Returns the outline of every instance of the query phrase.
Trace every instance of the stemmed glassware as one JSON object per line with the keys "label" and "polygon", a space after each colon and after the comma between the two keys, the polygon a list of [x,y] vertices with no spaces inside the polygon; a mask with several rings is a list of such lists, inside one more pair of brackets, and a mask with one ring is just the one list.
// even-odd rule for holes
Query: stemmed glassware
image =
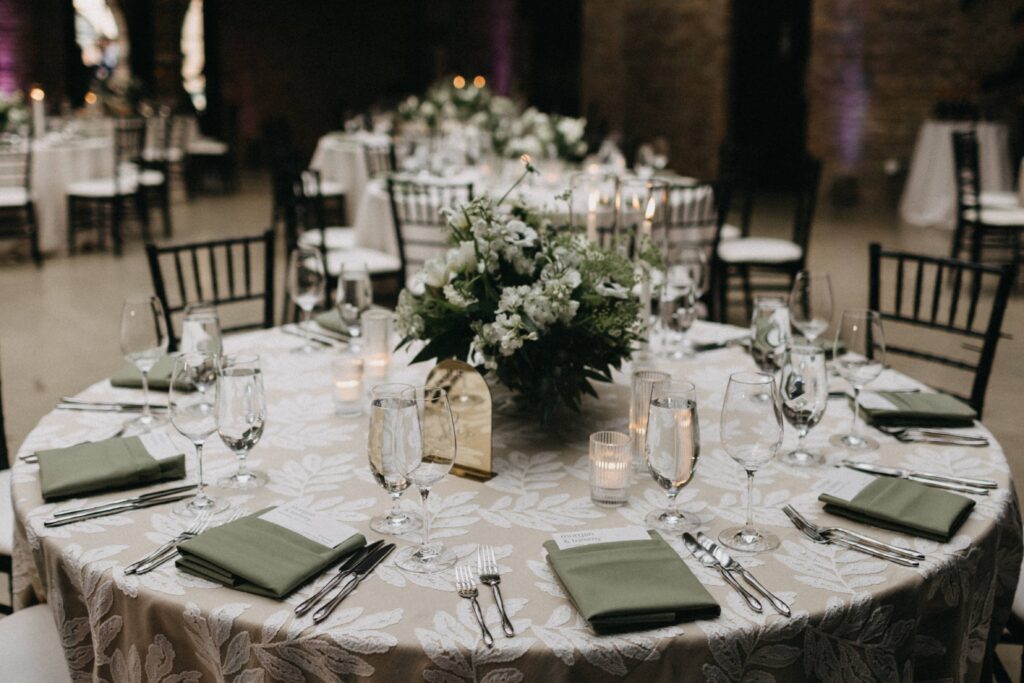
{"label": "stemmed glassware", "polygon": [[154,415],[150,409],[148,376],[153,367],[167,352],[169,340],[164,310],[158,298],[151,296],[135,296],[127,298],[122,307],[120,338],[120,344],[122,352],[128,361],[138,369],[142,377],[143,407],[141,414],[127,426],[132,429],[145,432],[157,425],[165,422],[165,418]]}
{"label": "stemmed glassware", "polygon": [[[722,411],[720,428],[721,442],[728,454],[743,467],[747,475],[746,522],[743,526],[727,528],[720,533],[719,540],[730,549],[757,553],[777,548],[780,540],[773,534],[754,527],[752,510],[754,476],[757,470],[772,461],[782,442],[783,423],[774,376],[766,373],[740,372],[730,376]],[[768,400],[761,399],[767,394]]]}
{"label": "stemmed glassware", "polygon": [[295,351],[308,354],[316,351],[309,334],[308,328],[312,311],[323,297],[326,285],[326,278],[323,260],[319,250],[300,247],[293,251],[290,257],[288,271],[288,289],[291,299],[303,312],[303,322],[300,326],[305,336],[305,343]]}
{"label": "stemmed glassware", "polygon": [[342,324],[347,326],[350,337],[357,337],[361,335],[360,317],[363,312],[369,309],[372,304],[372,288],[370,276],[366,267],[344,266],[339,276],[335,300],[335,305],[340,317]]}
{"label": "stemmed glassware", "polygon": [[222,354],[222,337],[218,312],[213,304],[206,302],[198,302],[186,307],[182,324],[182,333],[178,351],[186,353],[194,352],[218,355]]}
{"label": "stemmed glassware", "polygon": [[428,507],[428,497],[432,487],[447,475],[453,466],[456,453],[456,439],[454,422],[447,394],[443,388],[419,387],[402,393],[402,398],[412,405],[401,410],[408,418],[401,432],[408,437],[402,450],[406,478],[418,488],[423,502],[423,532],[421,545],[417,548],[405,548],[396,555],[395,565],[408,571],[420,573],[434,573],[451,568],[455,563],[456,558],[453,552],[439,543],[430,543],[430,515]]}
{"label": "stemmed glassware", "polygon": [[874,450],[878,448],[877,441],[861,435],[859,428],[860,418],[859,414],[860,396],[862,388],[878,377],[884,368],[885,358],[885,341],[881,318],[878,312],[869,310],[844,310],[836,335],[833,348],[833,362],[840,375],[850,383],[854,391],[854,411],[850,432],[845,435],[834,435],[829,441],[834,445],[853,450]]}
{"label": "stemmed glassware", "polygon": [[674,533],[697,528],[702,521],[697,515],[678,509],[677,494],[692,480],[700,452],[700,438],[695,387],[691,382],[673,381],[654,388],[648,420],[646,444],[648,468],[656,483],[665,490],[669,501],[669,508],[650,512],[645,519],[646,525],[659,530]]}
{"label": "stemmed glassware", "polygon": [[218,433],[224,444],[235,453],[238,459],[238,468],[237,472],[218,481],[219,485],[229,488],[248,489],[264,485],[267,479],[264,473],[249,469],[247,459],[249,452],[257,445],[264,431],[266,419],[266,402],[259,356],[254,354],[241,354],[222,357],[219,371],[216,407]]}
{"label": "stemmed glassware", "polygon": [[832,317],[833,302],[830,276],[825,273],[802,271],[796,276],[788,301],[789,313],[793,327],[798,329],[807,341],[812,343],[829,328]]}
{"label": "stemmed glassware", "polygon": [[789,312],[785,302],[780,299],[763,297],[755,300],[750,330],[751,342],[751,355],[759,370],[766,372],[774,372],[781,368],[786,347],[791,338]]}
{"label": "stemmed glassware", "polygon": [[828,401],[828,376],[825,363],[825,351],[815,344],[793,344],[788,348],[780,379],[780,390],[783,414],[787,421],[798,430],[798,441],[795,449],[783,454],[780,459],[793,466],[808,466],[824,463],[824,457],[819,453],[808,451],[803,442],[809,430],[819,423],[826,409]]}
{"label": "stemmed glassware", "polygon": [[686,247],[677,252],[666,273],[666,281],[659,304],[659,315],[666,334],[677,338],[678,346],[671,344],[676,349],[669,354],[675,358],[691,357],[695,355],[692,344],[685,334],[699,317],[698,304],[706,286],[706,257],[701,249]]}
{"label": "stemmed glassware", "polygon": [[407,426],[402,420],[404,410],[412,407],[412,398],[402,398],[405,393],[414,389],[411,385],[396,383],[387,383],[375,386],[371,391],[371,408],[368,443],[368,458],[371,471],[375,480],[392,498],[392,507],[387,514],[373,517],[370,521],[370,529],[385,534],[403,534],[418,530],[422,526],[419,518],[404,511],[399,506],[398,501],[411,483],[406,476],[402,451],[404,447],[402,430]]}
{"label": "stemmed glassware", "polygon": [[[190,440],[195,447],[198,469],[198,491],[192,499],[178,503],[173,509],[174,514],[191,519],[205,512],[218,512],[227,508],[226,503],[215,500],[206,494],[203,467],[203,447],[208,437],[217,430],[218,358],[210,354],[189,353],[176,356],[170,385],[169,400],[171,422],[177,431]],[[196,386],[206,386],[204,391],[196,390]]]}

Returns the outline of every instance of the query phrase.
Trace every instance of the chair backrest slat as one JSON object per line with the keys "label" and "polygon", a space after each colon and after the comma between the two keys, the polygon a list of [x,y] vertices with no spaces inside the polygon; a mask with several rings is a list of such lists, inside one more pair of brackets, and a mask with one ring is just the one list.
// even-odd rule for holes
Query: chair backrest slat
{"label": "chair backrest slat", "polygon": [[405,279],[411,275],[411,269],[416,268],[447,249],[446,219],[441,210],[447,208],[452,208],[471,201],[473,197],[473,183],[451,183],[411,180],[390,176],[387,183],[395,231],[399,247],[399,254]]}
{"label": "chair backrest slat", "polygon": [[368,174],[371,178],[395,172],[397,169],[397,164],[394,142],[390,142],[386,145],[365,143],[362,146]]}

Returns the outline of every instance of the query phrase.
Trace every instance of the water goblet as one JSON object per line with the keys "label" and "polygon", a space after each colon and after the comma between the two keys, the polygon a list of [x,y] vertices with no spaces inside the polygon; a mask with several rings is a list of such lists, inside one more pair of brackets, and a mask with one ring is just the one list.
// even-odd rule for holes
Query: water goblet
{"label": "water goblet", "polygon": [[303,319],[300,325],[305,337],[304,345],[294,350],[301,353],[311,353],[316,351],[309,334],[308,328],[312,311],[322,299],[326,285],[326,276],[322,257],[319,250],[301,247],[294,250],[290,256],[288,270],[288,290],[292,301],[303,311]]}
{"label": "water goblet", "polygon": [[370,521],[370,529],[385,534],[403,534],[419,530],[422,525],[419,518],[402,510],[397,502],[411,483],[405,473],[404,459],[400,450],[404,447],[402,430],[405,426],[403,409],[413,408],[412,398],[403,398],[404,393],[413,389],[410,385],[398,383],[387,383],[375,386],[371,391],[371,402],[368,444],[368,458],[371,472],[375,480],[391,497],[392,507],[386,514],[373,517]]}
{"label": "water goblet", "polygon": [[665,490],[669,503],[667,508],[650,512],[645,518],[646,524],[652,528],[670,533],[696,529],[703,522],[697,514],[680,510],[677,501],[678,493],[692,480],[700,452],[700,436],[695,387],[691,382],[673,381],[656,386],[653,392],[648,421],[646,439],[647,466],[656,483]]}
{"label": "water goblet", "polygon": [[263,379],[258,354],[240,354],[222,357],[219,371],[216,406],[217,414],[217,430],[222,441],[238,457],[238,468],[235,473],[218,481],[219,485],[228,488],[248,489],[260,487],[266,483],[268,477],[262,472],[248,468],[247,456],[260,440],[265,427],[266,417],[266,406]]}
{"label": "water goblet", "polygon": [[782,454],[781,460],[790,465],[805,467],[824,463],[823,454],[809,451],[804,444],[807,433],[820,422],[828,404],[828,376],[826,368],[824,350],[815,344],[793,344],[788,348],[780,379],[780,393],[784,418],[798,431],[798,441],[795,449]]}
{"label": "water goblet", "polygon": [[127,425],[129,429],[145,432],[167,421],[165,417],[154,415],[150,409],[149,398],[149,373],[155,365],[167,352],[169,341],[164,310],[159,299],[152,296],[133,296],[125,300],[122,309],[120,336],[120,346],[125,358],[138,369],[142,377],[143,407],[141,414]]}
{"label": "water goblet", "polygon": [[777,298],[760,297],[755,301],[750,330],[752,358],[761,372],[774,372],[781,367],[786,346],[791,338],[789,312],[785,302]]}
{"label": "water goblet", "polygon": [[836,335],[833,348],[833,362],[841,377],[847,380],[854,390],[854,407],[850,433],[843,435],[836,434],[829,440],[833,445],[852,450],[876,450],[879,442],[860,434],[860,420],[859,411],[861,390],[883,371],[885,360],[885,341],[881,318],[878,312],[864,309],[844,310]]}
{"label": "water goblet", "polygon": [[[176,356],[169,392],[170,420],[176,430],[191,441],[195,449],[198,468],[198,490],[193,498],[176,504],[172,511],[178,516],[191,519],[205,512],[217,513],[227,508],[226,503],[214,499],[206,493],[203,466],[203,449],[206,439],[217,430],[217,390],[218,358],[209,354],[189,353]],[[196,391],[196,385],[204,385],[208,388],[204,391]]]}
{"label": "water goblet", "polygon": [[812,343],[827,330],[831,322],[833,303],[831,283],[828,273],[801,271],[796,277],[788,301],[788,306],[792,325],[799,330],[806,340]]}
{"label": "water goblet", "polygon": [[347,327],[349,335],[354,338],[360,336],[361,332],[360,317],[364,311],[368,310],[372,304],[372,287],[369,273],[367,267],[343,266],[339,277],[335,300],[335,306],[343,325]]}

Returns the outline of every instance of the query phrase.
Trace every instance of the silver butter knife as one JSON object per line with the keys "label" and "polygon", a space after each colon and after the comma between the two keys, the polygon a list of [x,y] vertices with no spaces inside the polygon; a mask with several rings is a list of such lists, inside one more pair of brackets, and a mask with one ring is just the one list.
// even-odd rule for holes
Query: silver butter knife
{"label": "silver butter knife", "polygon": [[336,588],[341,581],[352,574],[356,566],[366,557],[382,545],[383,541],[379,540],[371,544],[365,546],[352,553],[338,569],[334,576],[315,594],[298,605],[294,611],[297,616],[302,616],[316,605],[319,601]]}
{"label": "silver butter knife", "polygon": [[990,480],[965,478],[959,479],[938,474],[928,473],[919,473],[901,469],[845,459],[841,463],[849,468],[870,474],[900,478],[938,488],[980,495],[988,495],[988,491],[998,486],[996,482]]}
{"label": "silver butter knife", "polygon": [[395,548],[396,544],[388,544],[375,550],[365,557],[353,570],[353,578],[326,604],[313,613],[312,618],[315,623],[319,623],[327,618],[342,601],[385,559]]}
{"label": "silver butter knife", "polygon": [[175,487],[153,491],[143,494],[135,496],[112,500],[98,505],[57,512],[52,515],[56,518],[78,515],[99,511],[111,507],[115,507],[144,501],[185,492],[196,488],[198,484],[188,484]]}
{"label": "silver butter knife", "polygon": [[[142,410],[145,404],[134,402],[112,401],[93,401],[66,396],[61,398],[61,402],[67,404],[71,404],[93,406],[103,406],[118,407],[128,410]],[[151,403],[149,407],[153,411],[168,410],[167,404]]]}
{"label": "silver butter knife", "polygon": [[759,600],[743,587],[712,554],[706,551],[689,532],[683,534],[683,543],[693,556],[706,567],[717,569],[722,577],[733,589],[737,591],[752,610],[757,613],[763,613],[763,607]]}
{"label": "silver butter knife", "polygon": [[176,495],[155,498],[117,506],[77,515],[58,518],[52,518],[44,521],[44,526],[51,528],[79,522],[95,518],[117,514],[123,512],[155,506],[186,499],[192,497],[194,493],[188,492]]}
{"label": "silver butter knife", "polygon": [[791,610],[788,604],[770,591],[724,549],[712,540],[702,532],[697,532],[697,539],[702,548],[710,553],[726,571],[736,571],[757,591],[770,602],[774,610],[785,616],[791,616]]}

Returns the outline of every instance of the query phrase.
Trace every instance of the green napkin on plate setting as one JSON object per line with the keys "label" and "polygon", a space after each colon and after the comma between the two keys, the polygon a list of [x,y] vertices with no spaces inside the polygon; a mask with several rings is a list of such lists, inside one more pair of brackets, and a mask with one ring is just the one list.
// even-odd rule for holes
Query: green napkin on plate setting
{"label": "green napkin on plate setting", "polygon": [[333,308],[318,314],[314,318],[315,322],[325,329],[345,336],[349,336],[349,327],[341,321],[340,315],[336,308]]}
{"label": "green napkin on plate setting", "polygon": [[879,391],[862,394],[860,408],[866,422],[872,425],[882,427],[941,427],[952,428],[973,426],[977,415],[971,407],[959,399],[944,393],[920,392],[899,392]]}
{"label": "green napkin on plate setting", "polygon": [[220,526],[213,527],[179,545],[176,566],[186,572],[232,588],[272,598],[283,598],[330,566],[339,562],[346,556],[364,546],[366,541],[362,534],[356,533],[334,547],[327,547],[305,536],[259,517],[275,509],[271,507]]}
{"label": "green napkin on plate setting", "polygon": [[[149,389],[160,391],[169,391],[174,365],[174,356],[164,356],[154,366],[148,374],[148,383]],[[127,365],[110,377],[111,386],[123,388],[142,388],[142,375],[134,365]]]}
{"label": "green napkin on plate setting", "polygon": [[825,504],[824,511],[871,525],[943,542],[948,541],[962,525],[975,505],[975,501],[962,495],[898,478],[879,476],[848,500],[824,493],[818,497]]}
{"label": "green napkin on plate setting", "polygon": [[44,500],[50,501],[103,491],[138,487],[154,483],[185,478],[186,471],[184,453],[158,459],[154,458],[146,449],[139,437],[115,438],[57,449],[38,451],[41,490]]}
{"label": "green napkin on plate setting", "polygon": [[690,620],[715,617],[721,613],[719,605],[692,573],[676,552],[656,532],[650,531],[650,540],[620,541],[586,545],[562,550],[553,539],[544,543],[549,563],[577,609],[597,633],[602,634],[659,628]]}

